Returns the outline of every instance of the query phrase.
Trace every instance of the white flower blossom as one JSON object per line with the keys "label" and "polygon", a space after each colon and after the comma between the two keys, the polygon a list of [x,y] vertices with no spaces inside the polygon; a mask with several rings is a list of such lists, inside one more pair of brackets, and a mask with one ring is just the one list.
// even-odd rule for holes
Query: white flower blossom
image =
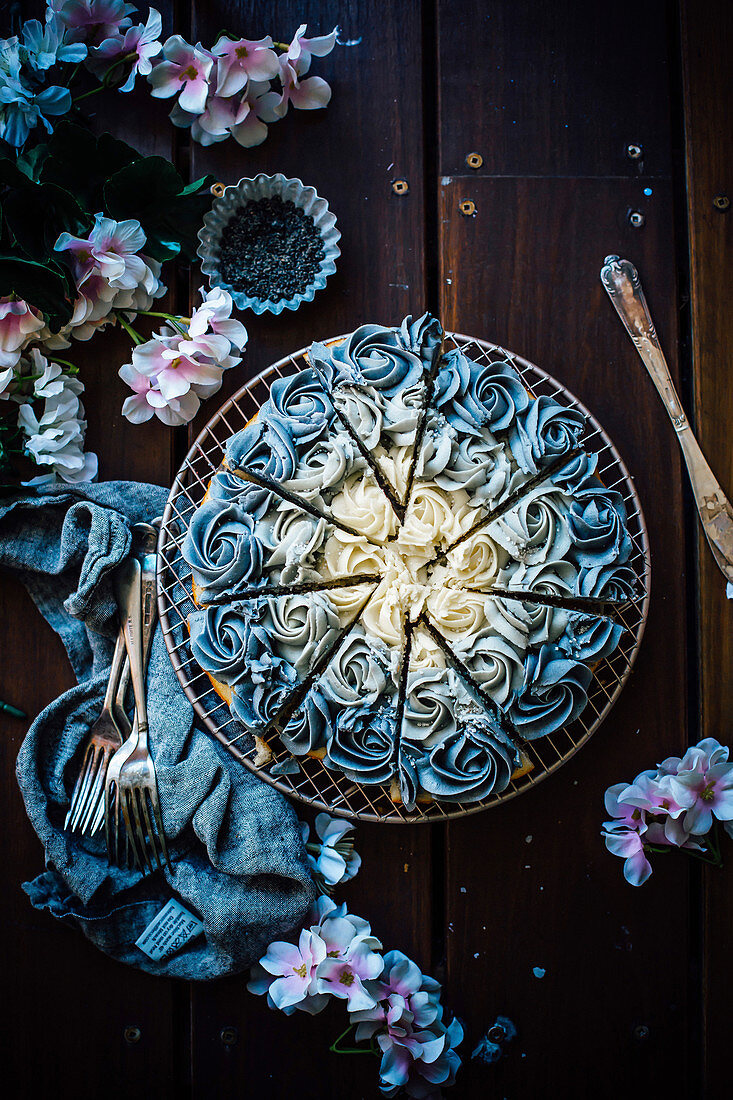
{"label": "white flower blossom", "polygon": [[[83,406],[79,398],[84,389],[83,384],[77,379],[65,374],[58,364],[50,363],[35,348],[32,353],[34,374],[41,374],[34,381],[33,398],[19,407],[18,424],[24,434],[26,451],[38,465],[50,467],[49,473],[33,480],[32,484],[57,479],[71,483],[91,481],[97,474],[97,455],[83,453],[86,425]],[[36,402],[43,401],[43,409],[38,416]]]}

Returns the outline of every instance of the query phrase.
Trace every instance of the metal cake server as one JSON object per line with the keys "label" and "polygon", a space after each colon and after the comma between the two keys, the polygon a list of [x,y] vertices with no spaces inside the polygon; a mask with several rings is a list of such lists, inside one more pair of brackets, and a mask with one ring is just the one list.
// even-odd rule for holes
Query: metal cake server
{"label": "metal cake server", "polygon": [[629,261],[612,255],[606,258],[600,273],[601,281],[649,373],[666,408],[675,430],[686,464],[702,527],[716,562],[729,583],[733,583],[733,508],[711,470],[692,431],[670,375],[641,286],[637,270]]}

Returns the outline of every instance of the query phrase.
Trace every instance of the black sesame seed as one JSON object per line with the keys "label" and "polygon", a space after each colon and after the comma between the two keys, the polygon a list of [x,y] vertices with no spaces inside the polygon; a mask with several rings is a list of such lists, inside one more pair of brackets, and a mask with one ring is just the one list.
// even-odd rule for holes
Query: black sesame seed
{"label": "black sesame seed", "polygon": [[290,200],[284,201],[278,196],[256,200],[250,200],[231,217],[222,235],[219,267],[223,281],[252,298],[277,302],[305,292],[316,276],[325,253],[322,238],[312,218]]}

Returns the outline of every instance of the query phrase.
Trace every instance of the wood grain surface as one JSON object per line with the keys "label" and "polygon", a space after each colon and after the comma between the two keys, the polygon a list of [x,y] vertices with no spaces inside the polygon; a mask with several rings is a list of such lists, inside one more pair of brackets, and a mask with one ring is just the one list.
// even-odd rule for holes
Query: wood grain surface
{"label": "wood grain surface", "polygon": [[[656,1094],[696,1098],[725,1096],[731,966],[726,954],[733,896],[731,869],[702,876],[677,856],[657,860],[652,880],[640,891],[628,886],[600,839],[604,789],[706,734],[730,741],[733,713],[731,609],[719,574],[698,537],[674,436],[650,381],[603,292],[597,275],[607,253],[621,253],[637,265],[668,358],[694,413],[702,444],[725,488],[733,493],[733,457],[727,434],[733,413],[731,212],[713,208],[715,195],[731,196],[731,56],[733,9],[724,0],[604,4],[521,0],[210,0],[162,5],[164,28],[210,45],[220,30],[287,41],[303,21],[314,35],[339,24],[344,45],[313,66],[334,88],[327,111],[290,113],[258,148],[246,150],[231,141],[203,149],[167,122],[168,106],[141,90],[130,97],[105,97],[93,126],[112,129],[142,150],[170,156],[190,179],[209,171],[227,184],[262,171],[300,177],[328,200],[343,233],[337,273],[311,303],[278,318],[244,316],[251,337],[245,361],[226,376],[222,399],[267,364],[313,340],[348,331],[363,321],[398,322],[405,313],[438,310],[446,326],[503,344],[551,372],[590,408],[610,434],[636,481],[648,524],[652,551],[652,602],[638,663],[610,718],[576,757],[539,787],[506,805],[446,826],[360,826],[357,836],[364,868],[341,895],[390,947],[400,947],[445,983],[444,1002],[465,1021],[466,1038],[455,1098],[578,1099]],[[258,1097],[348,1100],[377,1097],[376,1064],[368,1057],[338,1057],[327,1049],[342,1028],[340,1011],[284,1018],[245,991],[245,976],[193,985],[153,979],[107,960],[74,931],[31,908],[20,884],[43,871],[43,853],[26,818],[13,770],[26,724],[2,715],[0,833],[5,838],[3,928],[8,959],[2,1002],[8,1080],[22,1080],[17,1096],[204,1098]],[[124,388],[115,374],[127,351],[123,339],[111,333],[73,348],[85,382],[90,446],[100,454],[100,477],[170,482],[188,445],[220,400],[209,401],[189,430],[129,425],[118,415]],[[74,680],[61,646],[17,585],[2,577],[0,695],[34,715]],[[520,1036],[496,1067],[470,1060],[471,1050],[499,1012],[514,1019]],[[200,278],[174,279],[170,298],[181,310],[196,299]],[[395,178],[408,180],[408,194],[394,195]],[[480,169],[466,167],[469,152],[481,153]],[[129,1025],[141,1028],[138,1043],[123,1037]],[[466,198],[475,203],[475,217],[459,212]],[[631,228],[631,210],[643,213],[643,227]],[[641,145],[642,157],[628,158],[628,144]]]}
{"label": "wood grain surface", "polygon": [[[691,313],[691,343],[696,425],[700,442],[726,494],[733,495],[733,452],[729,429],[733,420],[733,74],[724,54],[733,46],[733,6],[720,0],[708,5],[691,0],[683,6],[682,31],[683,54]],[[698,566],[697,606],[700,718],[701,735],[729,741],[733,718],[733,603],[727,599],[725,582],[708,551],[702,533],[698,532]],[[713,1096],[726,1075],[727,1023],[731,1017],[729,969],[723,947],[733,915],[733,877],[705,871],[701,919],[702,943],[702,972],[703,1082],[707,1094]],[[730,204],[722,210],[715,204],[726,197]]]}

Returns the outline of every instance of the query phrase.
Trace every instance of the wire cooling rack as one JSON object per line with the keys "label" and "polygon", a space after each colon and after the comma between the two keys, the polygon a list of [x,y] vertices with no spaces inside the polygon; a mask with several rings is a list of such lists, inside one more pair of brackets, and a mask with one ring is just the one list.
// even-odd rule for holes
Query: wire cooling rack
{"label": "wire cooling rack", "polygon": [[258,767],[253,739],[231,713],[227,704],[215,693],[208,678],[195,661],[190,650],[186,618],[196,609],[191,596],[191,572],[181,555],[181,545],[191,519],[223,457],[226,441],[253,418],[266,400],[273,380],[296,373],[306,366],[306,348],[278,361],[244,385],[210,420],[192,446],[172,486],[159,537],[158,596],[161,625],[172,664],[186,694],[208,730],[238,760],[283,793],[322,809],[352,818],[391,823],[445,820],[476,812],[523,793],[560,767],[589,739],[609,713],[631,671],[642,638],[647,617],[650,586],[650,561],[647,531],[639,500],[625,465],[605,431],[580,401],[542,369],[497,345],[457,333],[446,335],[445,349],[461,348],[475,361],[510,361],[533,396],[548,395],[564,406],[580,410],[586,419],[585,447],[599,454],[597,473],[608,489],[618,490],[626,504],[632,552],[628,562],[636,577],[637,590],[622,614],[623,633],[615,653],[595,664],[587,704],[580,717],[564,728],[530,743],[525,750],[533,768],[510,782],[505,791],[482,800],[458,805],[436,801],[408,811],[390,800],[388,786],[358,785],[341,773],[327,769],[320,759],[298,758],[299,770],[294,774],[278,774],[279,768],[291,756],[276,736],[271,739],[272,758]]}

